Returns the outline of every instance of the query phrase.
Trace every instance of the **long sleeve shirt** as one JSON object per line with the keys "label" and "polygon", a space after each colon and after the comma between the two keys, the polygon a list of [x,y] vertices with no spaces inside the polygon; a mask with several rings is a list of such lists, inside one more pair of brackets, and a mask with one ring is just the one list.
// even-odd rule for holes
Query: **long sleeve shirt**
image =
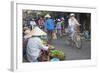
{"label": "long sleeve shirt", "polygon": [[54,28],[54,20],[52,19],[47,19],[45,22],[45,28],[48,30],[53,30]]}
{"label": "long sleeve shirt", "polygon": [[80,25],[77,20],[73,17],[72,19],[71,17],[68,21],[70,27],[71,26]]}
{"label": "long sleeve shirt", "polygon": [[27,57],[28,61],[33,62],[34,61],[39,57],[41,49],[46,50],[48,50],[48,47],[42,44],[42,42],[40,38],[38,37],[33,37],[29,39],[27,45]]}
{"label": "long sleeve shirt", "polygon": [[75,17],[71,17],[71,19],[70,17],[68,21],[70,30],[73,32],[77,30],[77,24],[79,26],[80,25],[78,21],[77,21]]}

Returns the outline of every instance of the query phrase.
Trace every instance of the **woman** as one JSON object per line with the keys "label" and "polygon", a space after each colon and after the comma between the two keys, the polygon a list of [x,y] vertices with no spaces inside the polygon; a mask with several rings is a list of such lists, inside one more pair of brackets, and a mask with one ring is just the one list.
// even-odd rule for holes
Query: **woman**
{"label": "woman", "polygon": [[[29,41],[28,39],[26,54],[27,52],[27,58],[29,62],[38,62],[38,60],[37,60],[39,57],[41,53],[41,50],[48,50],[48,46],[46,46],[43,44],[41,38],[40,40],[40,36],[45,35],[46,35],[46,33],[42,31],[39,27],[35,26],[37,27],[34,27],[34,28],[27,36],[31,37],[29,39]],[[31,35],[32,37],[29,36]]]}
{"label": "woman", "polygon": [[59,19],[57,19],[57,26],[56,24],[57,34],[61,37],[62,36],[61,31],[61,20]]}

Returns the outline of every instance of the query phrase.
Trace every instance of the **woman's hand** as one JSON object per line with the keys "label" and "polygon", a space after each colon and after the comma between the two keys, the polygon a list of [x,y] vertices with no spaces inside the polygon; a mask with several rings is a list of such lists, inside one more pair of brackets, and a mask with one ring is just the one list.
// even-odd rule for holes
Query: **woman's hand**
{"label": "woman's hand", "polygon": [[50,44],[45,45],[49,47],[47,48],[50,48]]}

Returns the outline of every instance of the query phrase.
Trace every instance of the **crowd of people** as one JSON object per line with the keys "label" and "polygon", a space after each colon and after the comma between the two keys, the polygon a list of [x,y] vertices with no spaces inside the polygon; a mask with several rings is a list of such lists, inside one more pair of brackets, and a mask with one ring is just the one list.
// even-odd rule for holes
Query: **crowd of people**
{"label": "crowd of people", "polygon": [[[56,37],[57,40],[57,37],[63,37],[63,35],[66,35],[64,34],[70,32],[71,33],[71,37],[73,37],[73,33],[74,35],[75,31],[79,31],[79,29],[77,29],[77,25],[79,27],[80,25],[78,21],[75,17],[75,14],[71,13],[69,16],[67,23],[68,21],[68,26],[69,27],[65,28],[65,19],[64,17],[58,18],[55,19],[50,16],[50,14],[46,14],[43,18],[42,15],[36,22],[35,18],[27,19],[26,21],[28,22],[24,24],[23,27],[23,47],[24,51],[23,49],[23,54],[26,54],[28,61],[32,62],[36,62],[39,60],[37,60],[40,54],[41,49],[44,50],[48,50],[49,46],[47,46],[43,44],[42,43],[42,39],[41,41],[40,36],[44,35],[44,33],[47,33],[47,38],[48,44],[50,44],[54,36],[55,37]],[[36,32],[37,31],[39,32]]]}
{"label": "crowd of people", "polygon": [[[62,17],[58,18],[51,18],[53,17],[49,15],[51,14],[44,15],[46,16],[41,16],[37,19],[33,18],[26,18],[25,22],[26,20],[26,23],[24,23],[24,27],[26,27],[26,26],[30,28],[31,30],[35,27],[33,26],[38,26],[40,28],[48,34],[48,41],[50,42],[52,38],[52,36],[50,36],[54,33],[58,34],[57,35],[58,38],[60,36],[61,38],[64,34],[65,36],[65,33],[69,30],[65,30],[69,28],[70,25],[71,31],[74,31],[72,30],[76,28],[73,28],[77,26],[73,26],[75,25],[73,24],[80,25],[76,19],[74,14],[73,13],[68,16],[65,16],[70,18],[67,18],[67,21],[66,18]],[[67,28],[66,26],[67,24]]]}

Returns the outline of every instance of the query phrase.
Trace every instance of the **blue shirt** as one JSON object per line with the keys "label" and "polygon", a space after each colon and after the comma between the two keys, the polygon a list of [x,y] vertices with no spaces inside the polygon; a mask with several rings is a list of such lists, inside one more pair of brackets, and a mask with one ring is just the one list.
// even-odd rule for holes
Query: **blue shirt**
{"label": "blue shirt", "polygon": [[45,28],[48,30],[53,30],[54,28],[54,23],[53,19],[47,19],[45,23]]}

